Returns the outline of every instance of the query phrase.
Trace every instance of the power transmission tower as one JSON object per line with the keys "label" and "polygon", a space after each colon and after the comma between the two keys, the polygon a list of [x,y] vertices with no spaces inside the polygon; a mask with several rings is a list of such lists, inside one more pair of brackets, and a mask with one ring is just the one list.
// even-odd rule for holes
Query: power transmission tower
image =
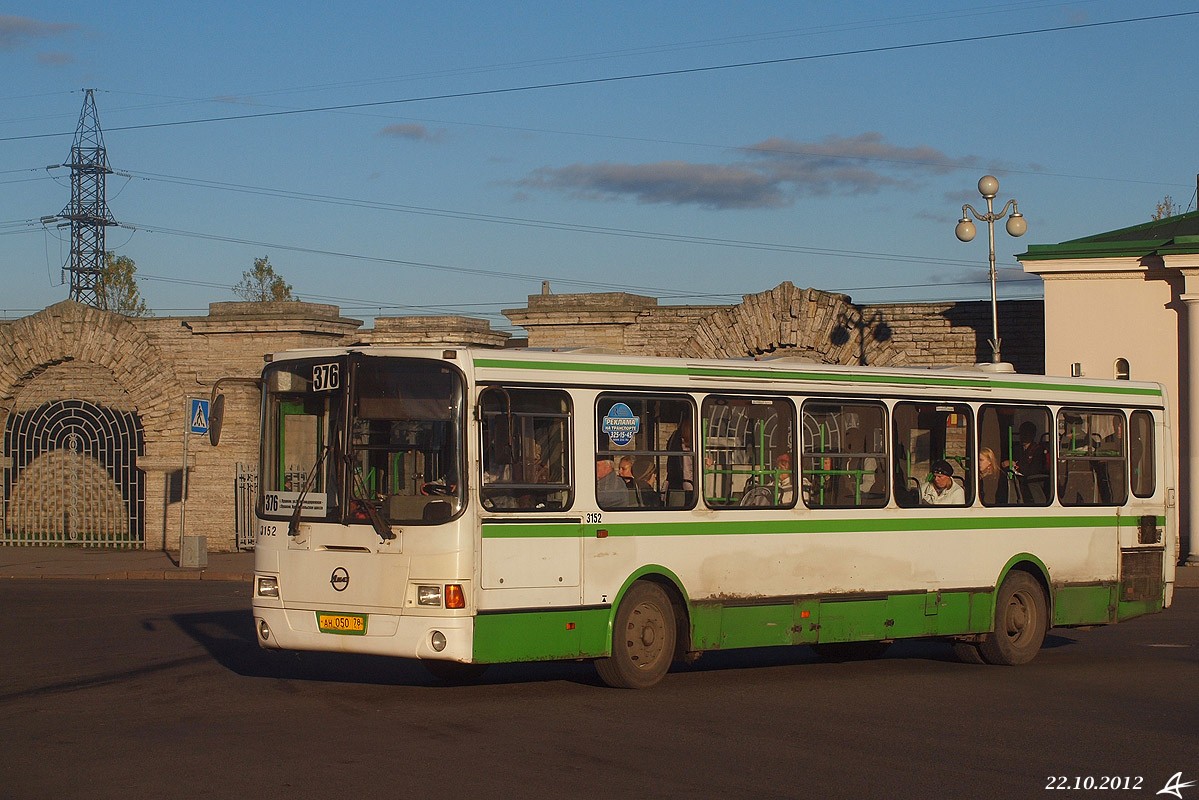
{"label": "power transmission tower", "polygon": [[113,171],[109,167],[92,91],[87,89],[68,164],[71,169],[71,202],[58,216],[71,223],[70,299],[99,308],[105,307],[102,279],[105,257],[105,228],[117,222],[107,208],[105,197],[106,176]]}

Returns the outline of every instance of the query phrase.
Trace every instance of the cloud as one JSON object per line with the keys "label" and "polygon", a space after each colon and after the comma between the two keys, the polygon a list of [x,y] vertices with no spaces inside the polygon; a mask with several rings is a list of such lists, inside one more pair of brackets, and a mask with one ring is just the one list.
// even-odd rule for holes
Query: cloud
{"label": "cloud", "polygon": [[444,138],[444,131],[438,130],[431,130],[420,124],[410,123],[406,124],[394,124],[386,126],[378,134],[385,137],[405,139],[416,141],[438,142]]}
{"label": "cloud", "polygon": [[695,205],[710,209],[778,208],[792,204],[799,197],[812,196],[873,194],[888,188],[912,186],[922,180],[978,164],[976,156],[953,157],[929,145],[903,146],[888,143],[880,132],[867,132],[854,136],[830,136],[812,143],[774,137],[736,150],[742,161],[728,164],[702,164],[679,161],[638,164],[576,164],[564,167],[541,167],[517,183],[526,188],[566,192],[579,198],[608,200],[631,198],[640,203]]}
{"label": "cloud", "polygon": [[76,59],[71,54],[62,52],[46,52],[38,54],[37,59],[39,63],[50,66],[61,66],[74,63]]}
{"label": "cloud", "polygon": [[900,146],[888,143],[880,132],[866,132],[850,137],[832,135],[815,142],[806,142],[774,137],[744,148],[744,152],[756,159],[779,180],[790,183],[797,194],[823,195],[834,194],[852,195],[876,192],[887,187],[908,186],[922,177],[945,174],[966,167],[976,166],[978,160],[972,156],[954,158],[931,146]]}
{"label": "cloud", "polygon": [[54,37],[76,29],[77,25],[65,23],[51,23],[20,16],[0,15],[0,50],[10,50],[15,49],[33,40]]}
{"label": "cloud", "polygon": [[624,164],[602,163],[590,165],[578,164],[560,168],[543,167],[536,170],[518,184],[532,188],[566,191],[574,196],[589,199],[618,199],[622,197],[633,197],[640,203],[692,204],[711,209],[780,207],[786,205],[789,201],[777,182],[757,170],[747,167],[687,163],[680,160],[647,164]]}

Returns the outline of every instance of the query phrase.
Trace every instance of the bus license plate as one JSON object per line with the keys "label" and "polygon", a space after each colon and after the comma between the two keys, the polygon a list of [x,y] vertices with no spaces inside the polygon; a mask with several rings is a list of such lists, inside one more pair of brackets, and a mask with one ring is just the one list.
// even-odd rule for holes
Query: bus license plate
{"label": "bus license plate", "polygon": [[366,635],[367,614],[347,614],[324,612],[317,612],[318,630],[323,633],[327,633],[351,635]]}

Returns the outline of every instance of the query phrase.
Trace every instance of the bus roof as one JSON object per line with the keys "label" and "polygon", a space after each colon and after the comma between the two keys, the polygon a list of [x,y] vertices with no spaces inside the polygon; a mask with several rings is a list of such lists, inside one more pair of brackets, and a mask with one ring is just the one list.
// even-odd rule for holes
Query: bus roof
{"label": "bus roof", "polygon": [[486,383],[505,379],[523,382],[545,382],[577,385],[647,383],[714,390],[724,386],[743,388],[750,383],[766,383],[799,391],[802,384],[818,384],[826,392],[833,386],[861,391],[946,390],[955,394],[1032,393],[1044,400],[1046,395],[1060,395],[1063,402],[1105,401],[1121,404],[1162,406],[1165,389],[1157,382],[1094,379],[1024,374],[995,369],[991,364],[922,367],[902,366],[882,367],[828,364],[788,355],[730,359],[700,359],[630,355],[589,348],[565,349],[513,348],[509,349],[405,347],[382,345],[366,345],[355,347],[290,350],[267,356],[268,361],[337,356],[355,353],[373,357],[405,357],[452,361]]}

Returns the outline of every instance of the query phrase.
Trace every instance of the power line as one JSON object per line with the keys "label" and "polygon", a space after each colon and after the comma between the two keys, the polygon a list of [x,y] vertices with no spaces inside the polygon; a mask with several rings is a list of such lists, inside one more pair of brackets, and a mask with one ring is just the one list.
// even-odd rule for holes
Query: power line
{"label": "power line", "polygon": [[[790,57],[628,74],[622,75],[534,84],[358,103],[280,110],[241,115],[229,115],[196,119],[113,127],[109,131],[131,131],[220,122],[270,118],[315,113],[346,111],[428,101],[471,98],[559,88],[568,88],[654,78],[699,74],[710,72],[797,63],[829,59],[997,40],[1052,33],[1089,29],[1142,22],[1159,21],[1199,15],[1199,10],[1167,14],[1042,28],[849,50]],[[57,137],[69,134],[55,133],[0,137],[0,141],[15,141]]]}
{"label": "power line", "polygon": [[[541,275],[534,275],[429,263],[258,241],[234,237],[125,223],[120,223],[120,227],[138,231],[250,245],[271,249],[410,267],[516,280],[526,283],[547,280],[557,284],[581,286],[586,288],[642,292],[655,297],[674,300],[702,297],[719,297],[740,298],[745,292],[735,292],[700,295],[655,287],[631,286],[626,283],[614,284]],[[914,288],[929,288],[927,283],[829,288],[831,292],[874,291]],[[152,276],[144,276],[154,280],[187,285],[228,288],[225,284],[210,282]],[[983,280],[939,281],[936,286],[982,286]],[[358,299],[320,296],[324,299],[339,300],[361,303],[370,308],[381,307],[376,301]],[[1005,284],[1025,283],[1037,284],[1036,278],[1000,279]],[[382,303],[383,307],[427,308],[404,304]],[[304,292],[305,297],[318,297]]]}
{"label": "power line", "polygon": [[980,265],[974,261],[899,254],[824,248],[780,243],[710,237],[635,229],[621,228],[442,209],[264,187],[133,171],[116,171],[118,175],[137,179],[304,201],[445,218],[611,236],[764,251],[796,253],[834,257],[975,268]]}
{"label": "power line", "polygon": [[[954,11],[928,12],[845,23],[770,31],[691,41],[675,42],[638,47],[470,66],[411,73],[403,75],[297,86],[238,94],[236,98],[256,98],[316,91],[338,90],[398,82],[467,76],[510,70],[557,66],[574,63],[668,53],[797,38],[865,29],[894,27],[926,22],[996,15],[1038,8],[1076,6],[1077,2],[1048,2],[1044,0],[1030,0]],[[229,97],[213,97],[201,98],[110,90],[114,94],[153,98],[162,102],[116,110],[123,111],[212,102],[230,102]],[[1081,0],[1085,3],[1096,3],[1102,0]]]}

